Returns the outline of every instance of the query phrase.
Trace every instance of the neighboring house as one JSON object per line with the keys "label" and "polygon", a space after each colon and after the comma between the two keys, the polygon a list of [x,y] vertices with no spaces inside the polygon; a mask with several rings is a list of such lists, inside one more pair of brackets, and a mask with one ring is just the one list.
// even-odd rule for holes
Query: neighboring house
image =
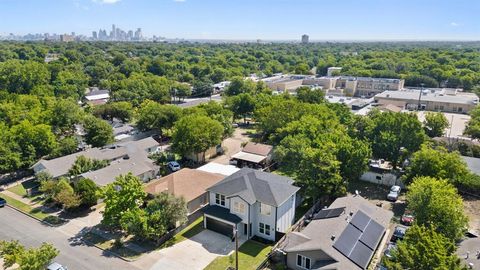
{"label": "neighboring house", "polygon": [[404,185],[400,178],[393,171],[393,167],[390,162],[381,159],[377,160],[369,160],[369,170],[365,172],[361,175],[360,180],[383,185],[387,186],[398,185],[404,188]]}
{"label": "neighboring house", "polygon": [[209,201],[210,205],[204,209],[204,227],[211,230],[230,236],[233,234],[233,227],[238,230],[239,237],[244,237],[248,239],[255,236],[274,241],[280,238],[294,222],[296,193],[300,189],[293,185],[293,180],[287,177],[251,169],[249,168],[244,168],[225,178],[221,181],[207,189],[209,196]]}
{"label": "neighboring house", "polygon": [[183,197],[187,203],[188,215],[191,215],[208,204],[208,194],[206,190],[209,187],[217,183],[225,177],[221,174],[211,173],[195,169],[185,168],[147,184],[144,189],[149,195],[155,195],[163,192],[167,192],[177,197]]}
{"label": "neighboring house", "polygon": [[122,143],[101,148],[93,148],[65,156],[49,160],[41,160],[32,166],[34,173],[46,172],[50,174],[53,178],[57,178],[68,175],[68,171],[72,166],[77,158],[82,155],[88,158],[100,160],[106,160],[110,161],[110,165],[99,170],[85,173],[81,176],[90,178],[98,184],[102,186],[114,181],[115,177],[121,174],[125,174],[131,172],[135,175],[141,177],[142,180],[147,181],[157,174],[158,169],[148,157],[149,155],[158,151],[160,146],[158,142],[150,137],[141,140]]}
{"label": "neighboring house", "polygon": [[110,97],[109,92],[109,90],[106,90],[100,89],[96,87],[91,87],[86,89],[85,99],[87,104],[94,105],[99,105],[107,103]]}
{"label": "neighboring house", "polygon": [[269,166],[272,160],[273,146],[259,143],[248,142],[241,151],[233,155],[231,159],[236,162],[237,167],[241,168],[245,167],[256,168],[265,168]]}
{"label": "neighboring house", "polygon": [[342,269],[354,270],[367,268],[380,243],[387,241],[388,236],[386,232],[393,214],[392,212],[376,206],[360,196],[349,196],[336,199],[328,208],[319,211],[312,219],[305,228],[299,232],[289,232],[280,249],[286,256],[286,262],[288,269],[302,270],[307,269],[327,270],[336,269]]}

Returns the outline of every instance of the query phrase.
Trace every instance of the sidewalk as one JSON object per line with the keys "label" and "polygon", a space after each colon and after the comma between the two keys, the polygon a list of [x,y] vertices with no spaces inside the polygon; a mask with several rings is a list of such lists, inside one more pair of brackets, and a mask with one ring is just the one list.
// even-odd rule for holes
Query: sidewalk
{"label": "sidewalk", "polygon": [[30,206],[35,207],[39,207],[43,206],[41,204],[32,202],[31,200],[18,195],[6,189],[4,191],[0,192],[12,198]]}

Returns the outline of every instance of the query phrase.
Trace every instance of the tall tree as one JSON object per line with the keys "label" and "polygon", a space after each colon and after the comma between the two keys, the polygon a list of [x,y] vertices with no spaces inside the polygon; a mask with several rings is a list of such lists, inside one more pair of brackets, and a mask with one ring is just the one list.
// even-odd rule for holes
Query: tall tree
{"label": "tall tree", "polygon": [[241,93],[241,94],[233,96],[228,98],[227,101],[228,106],[233,113],[234,113],[234,118],[237,118],[238,116],[242,116],[244,120],[245,123],[246,121],[246,117],[250,114],[252,114],[255,108],[255,102],[254,98],[251,94],[245,93]]}
{"label": "tall tree", "polygon": [[443,113],[438,113],[428,112],[425,116],[424,124],[424,128],[427,135],[432,138],[435,137],[440,137],[444,135],[445,130],[449,125],[448,119],[447,119]]}
{"label": "tall tree", "polygon": [[209,117],[201,115],[187,115],[175,123],[172,139],[172,146],[175,151],[183,156],[187,156],[191,154],[205,153],[209,148],[220,144],[224,130],[221,124],[217,121],[209,118]]}
{"label": "tall tree", "polygon": [[114,141],[113,134],[113,128],[105,121],[97,118],[93,116],[88,116],[84,119],[85,139],[86,143],[91,145],[94,147],[100,147],[108,144]]}
{"label": "tall tree", "polygon": [[105,187],[102,193],[104,198],[105,208],[103,215],[102,224],[114,229],[116,228],[120,228],[120,221],[125,212],[132,211],[137,211],[143,203],[146,194],[143,190],[142,184],[138,178],[129,173],[130,174],[118,176],[113,183],[110,184]]}
{"label": "tall tree", "polygon": [[410,159],[410,163],[406,170],[404,177],[405,183],[411,183],[415,177],[424,176],[428,176],[440,179],[446,179],[452,182],[461,181],[470,173],[465,162],[457,152],[449,152],[444,148],[440,146],[432,148],[428,145],[423,145],[420,150],[414,153]]}
{"label": "tall tree", "polygon": [[35,248],[30,248],[28,249],[18,243],[18,241],[0,241],[0,257],[4,259],[4,266],[8,268],[9,267],[16,263],[19,265],[19,270],[44,270],[48,265],[59,253],[57,249],[50,244],[46,243],[42,243],[41,247]]}
{"label": "tall tree", "polygon": [[464,269],[461,265],[459,258],[454,254],[455,248],[454,243],[449,239],[441,234],[436,232],[435,228],[430,226],[422,226],[414,225],[408,229],[403,240],[398,242],[396,250],[392,252],[392,258],[390,259],[384,256],[384,265],[389,269],[395,270],[412,269],[426,269],[439,270],[444,269],[459,270]]}
{"label": "tall tree", "polygon": [[413,183],[409,187],[407,194],[408,208],[414,214],[416,225],[433,226],[437,232],[441,233],[446,237],[454,241],[461,239],[468,225],[468,219],[463,210],[463,203],[462,199],[458,194],[456,188],[445,180],[440,180],[429,177],[419,177],[414,179]]}

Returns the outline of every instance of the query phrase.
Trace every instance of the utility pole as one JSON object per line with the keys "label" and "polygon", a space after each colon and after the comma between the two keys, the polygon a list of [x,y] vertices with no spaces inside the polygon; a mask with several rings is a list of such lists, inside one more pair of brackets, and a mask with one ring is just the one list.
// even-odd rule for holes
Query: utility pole
{"label": "utility pole", "polygon": [[234,224],[233,229],[235,240],[235,257],[236,263],[235,261],[236,266],[235,269],[238,270],[239,270],[238,263],[238,231],[236,227],[236,224],[235,226]]}

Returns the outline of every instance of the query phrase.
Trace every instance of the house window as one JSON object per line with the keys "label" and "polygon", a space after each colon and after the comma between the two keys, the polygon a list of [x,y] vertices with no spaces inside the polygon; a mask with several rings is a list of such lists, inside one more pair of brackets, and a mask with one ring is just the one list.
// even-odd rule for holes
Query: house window
{"label": "house window", "polygon": [[305,269],[311,269],[311,262],[310,258],[297,254],[297,266],[298,266]]}
{"label": "house window", "polygon": [[376,179],[377,180],[381,180],[382,179],[380,175],[379,177],[377,174]]}
{"label": "house window", "polygon": [[270,233],[270,225],[262,223],[259,223],[259,231],[261,234],[268,235],[269,237]]}
{"label": "house window", "polygon": [[216,204],[218,205],[225,206],[225,196],[220,194],[216,194],[215,201]]}
{"label": "house window", "polygon": [[271,213],[271,206],[266,204],[260,203],[260,212],[261,214],[269,216]]}
{"label": "house window", "polygon": [[240,202],[234,202],[234,206],[233,208],[234,212],[242,214],[246,213],[245,212],[245,204],[244,204]]}

